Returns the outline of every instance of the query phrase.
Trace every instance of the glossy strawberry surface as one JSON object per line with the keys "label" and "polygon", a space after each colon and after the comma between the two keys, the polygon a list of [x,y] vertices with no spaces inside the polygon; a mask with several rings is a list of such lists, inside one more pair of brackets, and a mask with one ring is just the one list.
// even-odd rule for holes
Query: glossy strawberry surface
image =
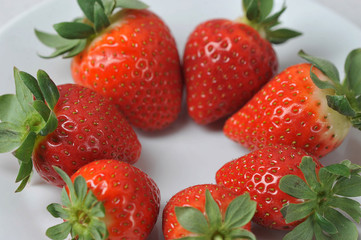
{"label": "glossy strawberry surface", "polygon": [[276,73],[278,66],[276,54],[272,47],[271,43],[266,40],[253,28],[243,23],[224,19],[213,19],[200,24],[195,29],[190,35],[186,44],[184,55],[184,73],[186,84],[188,110],[189,114],[197,123],[204,124],[210,123],[235,112],[242,106]]}
{"label": "glossy strawberry surface", "polygon": [[66,84],[58,86],[60,97],[54,111],[58,120],[58,126],[55,131],[44,137],[39,137],[33,152],[33,159],[34,165],[39,175],[49,182],[60,187],[65,184],[52,167],[54,165],[59,167],[69,175],[73,174],[77,170],[82,166],[92,161],[106,158],[110,158],[130,163],[135,163],[140,156],[141,150],[141,145],[134,131],[125,119],[108,100],[99,94],[87,88],[74,84]]}
{"label": "glossy strawberry surface", "polygon": [[112,24],[93,40],[85,50],[73,58],[71,70],[75,82],[93,89],[110,99],[117,105],[132,125],[145,130],[156,130],[164,128],[175,121],[180,111],[183,85],[182,81],[179,57],[175,41],[169,29],[161,19],[153,13],[147,10],[136,10],[124,9],[112,16]]}
{"label": "glossy strawberry surface", "polygon": [[[286,175],[292,174],[304,179],[302,172],[298,167],[301,161],[304,156],[310,156],[303,150],[288,146],[271,146],[250,153],[244,156],[227,163],[218,170],[216,174],[216,182],[228,188],[237,194],[241,194],[248,192],[253,200],[257,201],[257,210],[253,220],[255,222],[266,227],[276,229],[285,230],[294,228],[300,222],[286,223],[280,210],[286,203],[298,203],[297,199],[281,191],[278,185],[281,178]],[[322,165],[314,158],[318,170]]]}
{"label": "glossy strawberry surface", "polygon": [[72,177],[73,182],[77,176],[83,176],[89,188],[94,194],[97,199],[103,203],[105,210],[105,221],[109,235],[107,239],[112,240],[139,240],[147,238],[156,222],[158,216],[160,204],[160,192],[155,182],[145,173],[139,169],[127,163],[114,160],[99,160],[91,163],[79,169]]}
{"label": "glossy strawberry surface", "polygon": [[[286,69],[276,76],[267,84],[242,108],[230,118],[227,121],[224,127],[224,133],[231,139],[250,149],[255,149],[270,145],[279,144],[290,145],[304,149],[311,154],[320,157],[325,155],[340,145],[347,134],[351,126],[350,121],[344,116],[332,109],[327,104],[326,94],[333,95],[333,90],[329,89],[321,90],[313,83],[310,74],[311,65],[307,63],[292,66]],[[313,68],[314,73],[321,79],[328,81],[327,77],[317,69]]]}

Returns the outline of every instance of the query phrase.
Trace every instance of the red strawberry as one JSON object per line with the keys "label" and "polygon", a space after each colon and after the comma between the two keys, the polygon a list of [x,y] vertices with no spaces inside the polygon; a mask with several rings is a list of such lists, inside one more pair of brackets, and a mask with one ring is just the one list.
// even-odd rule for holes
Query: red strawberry
{"label": "red strawberry", "polygon": [[7,104],[2,111],[8,111],[2,117],[3,130],[0,134],[1,142],[7,141],[13,143],[9,146],[0,148],[2,152],[7,152],[17,148],[14,155],[22,162],[17,181],[23,181],[20,190],[29,179],[33,163],[39,175],[47,181],[61,187],[64,183],[51,166],[58,166],[70,175],[85,164],[98,159],[110,158],[134,164],[140,156],[141,146],[134,131],[124,118],[107,99],[91,90],[76,84],[66,84],[56,87],[46,73],[40,70],[38,72],[38,81],[30,75],[15,69],[16,95],[1,95],[0,104]]}
{"label": "red strawberry", "polygon": [[146,239],[156,222],[158,216],[160,204],[160,193],[158,188],[154,181],[145,173],[139,169],[126,163],[113,160],[100,160],[88,164],[79,169],[70,179],[65,173],[59,169],[55,169],[62,177],[67,185],[67,191],[63,190],[62,197],[63,204],[52,204],[48,206],[48,210],[53,216],[63,218],[64,222],[47,230],[47,236],[53,239],[66,239],[70,232],[72,239],[102,239],[117,240],[128,239],[137,240]]}
{"label": "red strawberry", "polygon": [[274,15],[268,16],[272,8],[272,4],[258,4],[260,1],[243,1],[245,17],[234,21],[226,19],[217,19],[209,20],[197,26],[190,36],[186,44],[184,54],[184,74],[186,82],[188,113],[198,124],[207,124],[233,113],[243,105],[277,72],[278,62],[272,43],[281,43],[290,38],[298,36],[298,32],[285,29],[274,30],[273,27],[279,23],[278,18],[286,8]]}
{"label": "red strawberry", "polygon": [[[284,204],[289,203],[296,203],[297,199],[289,196],[281,191],[278,186],[280,179],[284,176],[290,174],[296,175],[304,179],[301,171],[298,167],[303,157],[308,155],[305,151],[291,147],[281,146],[274,146],[258,150],[248,154],[240,158],[227,163],[216,173],[216,182],[227,187],[237,194],[249,193],[253,200],[257,201],[257,211],[253,219],[257,223],[270,228],[279,229],[289,229],[294,227],[298,223],[286,224],[280,211]],[[321,166],[317,160],[313,160],[317,163],[317,169]]]}
{"label": "red strawberry", "polygon": [[241,239],[245,238],[250,239],[255,239],[255,237],[250,231],[251,226],[250,221],[256,209],[256,203],[250,200],[250,196],[246,194],[238,197],[231,191],[225,187],[212,184],[203,184],[190,187],[183,190],[174,195],[168,202],[163,211],[163,232],[165,240],[176,239]]}
{"label": "red strawberry", "polygon": [[[62,23],[55,25],[55,29],[63,38],[56,36],[52,37],[62,41],[68,47],[67,51],[56,52],[51,57],[57,56],[67,52],[73,59],[71,66],[71,70],[74,81],[79,84],[95,90],[113,101],[123,113],[131,124],[144,130],[157,130],[165,128],[177,118],[181,109],[183,87],[181,73],[179,57],[175,41],[169,29],[161,19],[153,13],[147,10],[131,9],[125,9],[111,16],[116,4],[110,12],[100,6],[97,13],[103,16],[105,23],[97,28],[97,18],[92,19],[93,14],[88,12],[93,8],[82,8],[86,16],[87,20],[94,23],[94,29],[88,24],[76,22],[68,23]],[[57,41],[47,38],[48,34],[37,31],[38,38],[44,43],[56,48]],[[132,0],[127,2],[125,8],[144,8],[144,4]],[[88,29],[86,36],[82,36],[84,29]],[[75,31],[68,32],[72,25]],[[83,2],[89,0],[79,1],[81,7]],[[93,5],[98,5],[97,1],[93,1]],[[78,40],[68,40],[74,38]],[[88,39],[88,44],[84,38]]]}
{"label": "red strawberry", "polygon": [[303,150],[288,146],[270,146],[250,153],[240,158],[227,163],[217,172],[216,177],[217,183],[225,186],[238,194],[249,193],[253,200],[257,201],[257,210],[253,220],[258,223],[269,228],[280,229],[295,229],[287,234],[284,240],[300,239],[305,240],[312,240],[314,235],[319,239],[326,239],[326,234],[334,239],[357,239],[357,229],[354,224],[336,209],[342,210],[359,223],[361,216],[361,208],[358,202],[347,197],[361,196],[361,176],[357,173],[361,171],[361,166],[354,165],[347,161],[325,167],[320,164],[317,159],[313,159]]}
{"label": "red strawberry", "polygon": [[361,66],[357,61],[361,54],[361,48],[351,52],[347,59],[346,64],[347,77],[343,86],[340,82],[336,68],[330,63],[324,60],[312,57],[300,51],[300,55],[313,64],[300,64],[289,67],[276,76],[253,97],[247,104],[231,117],[227,121],[224,127],[224,132],[228,137],[246,147],[252,149],[260,148],[268,145],[279,144],[290,145],[302,148],[314,155],[320,157],[325,155],[340,145],[347,134],[352,124],[359,128],[359,118],[361,107],[357,97],[361,91],[356,87],[360,75],[356,72]]}

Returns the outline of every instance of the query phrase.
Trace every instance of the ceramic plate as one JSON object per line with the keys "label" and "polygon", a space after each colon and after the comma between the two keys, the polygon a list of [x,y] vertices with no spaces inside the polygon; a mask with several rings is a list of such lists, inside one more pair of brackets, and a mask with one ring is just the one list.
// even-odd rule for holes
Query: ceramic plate
{"label": "ceramic plate", "polygon": [[[143,147],[141,160],[135,165],[148,173],[158,184],[162,197],[162,210],[166,202],[172,195],[188,186],[205,183],[214,183],[215,173],[224,163],[248,153],[245,149],[232,142],[223,135],[221,122],[207,126],[198,126],[183,111],[178,120],[167,130],[156,133],[137,132]],[[46,60],[39,58],[37,53],[45,54],[50,53],[50,49],[45,48],[36,38],[32,29],[36,28],[46,31],[52,31],[52,24],[73,19],[81,14],[75,0],[50,0],[32,9],[16,18],[0,30],[0,94],[15,92],[12,70],[14,66],[35,75],[38,69],[46,70],[57,84],[72,82],[69,69],[69,60],[58,59]],[[281,19],[285,26],[302,31],[303,35],[276,48],[280,63],[280,70],[302,61],[297,55],[298,49],[303,49],[310,54],[326,58],[335,63],[343,76],[343,63],[348,52],[360,46],[361,30],[341,17],[311,0],[287,1],[288,9]],[[17,160],[10,154],[0,154],[0,239],[46,239],[45,232],[47,228],[61,221],[54,218],[45,210],[49,203],[60,201],[60,190],[47,184],[35,173],[30,184],[23,192],[17,194],[13,193],[17,186],[14,182],[18,168]],[[236,19],[241,13],[240,1],[198,0],[144,0],[168,25],[176,38],[180,54],[182,54],[187,37],[197,24],[210,18],[223,18]],[[361,144],[361,133],[352,129],[343,144],[335,151],[324,158],[321,162],[328,164],[347,158],[360,165],[359,151]],[[259,240],[274,239],[281,239],[284,233],[276,231],[265,231],[262,227],[254,226],[254,231]],[[162,240],[161,225],[161,216],[149,239],[154,240]],[[276,1],[276,9],[280,8],[284,1]]]}

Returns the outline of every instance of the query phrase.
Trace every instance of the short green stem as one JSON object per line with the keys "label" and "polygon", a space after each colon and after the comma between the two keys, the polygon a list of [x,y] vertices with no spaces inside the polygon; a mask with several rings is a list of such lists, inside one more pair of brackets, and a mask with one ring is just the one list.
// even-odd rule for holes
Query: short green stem
{"label": "short green stem", "polygon": [[224,240],[224,237],[220,234],[215,234],[217,235],[213,236],[212,240]]}

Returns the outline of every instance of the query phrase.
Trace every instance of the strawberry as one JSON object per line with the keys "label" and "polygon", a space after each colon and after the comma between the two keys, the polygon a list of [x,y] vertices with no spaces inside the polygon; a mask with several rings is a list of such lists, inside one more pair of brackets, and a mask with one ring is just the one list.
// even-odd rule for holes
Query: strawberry
{"label": "strawberry", "polygon": [[168,202],[163,211],[163,223],[162,227],[165,240],[176,239],[255,239],[255,237],[250,231],[251,226],[250,221],[256,209],[256,203],[250,200],[248,193],[237,197],[233,192],[223,186],[218,186],[214,184],[202,184],[189,187],[175,194]]}
{"label": "strawberry", "polygon": [[62,196],[63,205],[57,204],[50,204],[48,207],[49,212],[55,217],[64,219],[64,222],[48,229],[46,235],[52,239],[66,239],[70,233],[73,239],[102,239],[117,240],[128,239],[137,240],[146,239],[156,222],[159,213],[160,201],[160,192],[155,182],[145,173],[139,169],[127,163],[114,160],[101,160],[94,161],[80,168],[71,178],[64,172],[58,168],[56,170],[66,183],[68,187],[63,189]]}
{"label": "strawberry", "polygon": [[98,159],[110,158],[134,164],[140,156],[141,146],[135,132],[125,119],[106,98],[87,88],[74,84],[67,84],[56,86],[44,71],[39,70],[36,79],[30,75],[15,68],[14,72],[16,87],[16,95],[4,95],[0,97],[1,113],[0,139],[1,145],[0,152],[8,152],[16,149],[14,154],[20,161],[21,165],[17,182],[23,181],[18,190],[22,189],[29,180],[33,165],[41,177],[48,182],[57,186],[62,186],[64,182],[53,169],[53,165],[58,166],[70,175],[85,164]]}
{"label": "strawberry", "polygon": [[284,230],[294,229],[286,235],[284,240],[300,239],[305,240],[312,240],[314,235],[318,239],[357,239],[357,227],[336,209],[342,210],[357,222],[361,221],[361,212],[360,203],[347,197],[361,196],[361,176],[357,173],[361,172],[361,167],[353,164],[348,160],[325,167],[321,165],[317,159],[310,156],[303,150],[288,146],[275,145],[254,151],[244,156],[227,163],[217,171],[216,178],[217,183],[225,186],[238,194],[249,193],[253,200],[257,201],[257,210],[253,220],[259,224],[269,228]]}
{"label": "strawberry", "polygon": [[[36,31],[38,38],[45,44],[57,50],[49,57],[55,57],[66,53],[65,57],[73,57],[71,65],[71,72],[75,82],[92,89],[104,95],[117,105],[121,111],[131,124],[144,130],[150,131],[163,129],[176,120],[181,109],[183,85],[181,75],[180,61],[175,41],[167,25],[156,15],[149,10],[141,9],[147,6],[139,1],[130,0],[126,1],[106,1],[114,3],[110,6],[106,5],[105,1],[95,0],[79,0],[79,4],[86,17],[83,21],[67,22],[57,24],[53,26],[60,36],[45,33],[40,31]],[[113,10],[122,6],[124,9],[112,15]]]}
{"label": "strawberry", "polygon": [[[303,178],[301,170],[298,167],[303,157],[309,155],[304,150],[286,146],[278,146],[276,145],[252,152],[242,157],[227,163],[220,169],[216,172],[216,182],[230,189],[237,194],[249,193],[253,200],[257,201],[257,210],[253,220],[257,223],[270,228],[277,229],[293,229],[296,223],[286,224],[281,212],[283,205],[287,203],[296,203],[297,199],[289,196],[281,191],[278,186],[280,180],[284,175],[293,174]],[[315,158],[317,169],[322,166]]]}
{"label": "strawberry", "polygon": [[332,151],[342,143],[352,125],[359,129],[359,116],[361,112],[361,105],[357,97],[361,92],[357,86],[359,77],[358,70],[361,66],[359,59],[361,55],[361,49],[355,49],[348,55],[345,67],[347,75],[344,83],[340,84],[339,74],[335,66],[328,61],[308,55],[301,51],[299,55],[311,63],[303,63],[290,66],[276,76],[266,85],[244,106],[240,110],[227,120],[224,126],[224,133],[231,139],[250,149],[257,149],[268,145],[279,144],[290,145],[304,149],[311,154],[321,157]]}
{"label": "strawberry", "polygon": [[238,110],[243,105],[278,71],[278,60],[272,45],[282,43],[291,38],[301,34],[288,29],[272,29],[279,23],[278,18],[285,10],[285,8],[269,17],[272,7],[272,1],[243,0],[243,5],[245,12],[245,16],[234,21],[226,19],[212,19],[199,24],[190,35],[187,41],[184,52],[184,72],[187,95],[188,114],[199,124],[208,124],[231,114]]}

